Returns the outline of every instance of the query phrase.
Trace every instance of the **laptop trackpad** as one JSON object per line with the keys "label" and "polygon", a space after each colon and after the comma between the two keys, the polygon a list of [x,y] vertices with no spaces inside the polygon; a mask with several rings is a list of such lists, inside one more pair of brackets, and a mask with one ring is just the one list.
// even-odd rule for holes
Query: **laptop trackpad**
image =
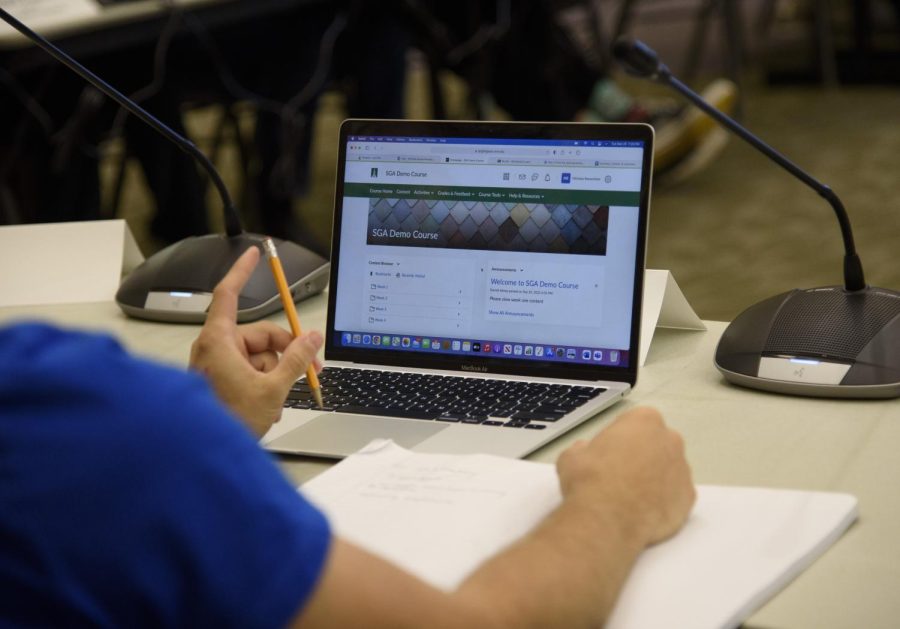
{"label": "laptop trackpad", "polygon": [[320,415],[303,425],[266,444],[266,448],[273,451],[329,457],[345,457],[357,451],[374,439],[382,438],[391,439],[404,448],[412,448],[426,439],[447,428],[446,424],[417,420],[392,419],[372,416],[335,413],[329,413]]}

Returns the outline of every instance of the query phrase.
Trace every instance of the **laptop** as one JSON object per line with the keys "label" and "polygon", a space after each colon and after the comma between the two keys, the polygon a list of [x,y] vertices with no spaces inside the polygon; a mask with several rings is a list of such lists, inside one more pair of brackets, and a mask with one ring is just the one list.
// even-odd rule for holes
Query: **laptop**
{"label": "laptop", "polygon": [[319,377],[326,407],[318,409],[304,380],[298,381],[287,400],[282,418],[262,440],[274,452],[336,458],[347,456],[377,438],[388,438],[413,451],[525,456],[620,400],[637,382],[642,289],[652,165],[653,129],[645,124],[618,124],[346,120],[340,128],[324,368]]}

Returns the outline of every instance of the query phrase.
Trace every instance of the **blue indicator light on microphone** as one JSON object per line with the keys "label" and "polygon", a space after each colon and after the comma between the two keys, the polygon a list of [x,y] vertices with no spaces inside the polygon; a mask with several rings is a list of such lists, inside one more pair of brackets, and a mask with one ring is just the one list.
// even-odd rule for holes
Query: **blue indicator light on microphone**
{"label": "blue indicator light on microphone", "polygon": [[819,365],[821,361],[813,359],[790,358],[790,362],[795,363],[809,365]]}

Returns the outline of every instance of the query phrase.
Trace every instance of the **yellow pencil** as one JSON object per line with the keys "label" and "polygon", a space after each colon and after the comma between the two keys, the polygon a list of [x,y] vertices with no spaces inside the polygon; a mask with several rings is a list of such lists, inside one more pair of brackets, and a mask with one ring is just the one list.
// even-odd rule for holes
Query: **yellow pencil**
{"label": "yellow pencil", "polygon": [[[283,305],[284,310],[288,319],[294,338],[301,336],[301,328],[293,299],[289,289],[285,275],[273,241],[269,236],[263,242],[263,248],[268,259]],[[308,383],[314,398],[319,408],[323,408],[323,403],[321,389],[314,367],[310,365],[306,373]]]}

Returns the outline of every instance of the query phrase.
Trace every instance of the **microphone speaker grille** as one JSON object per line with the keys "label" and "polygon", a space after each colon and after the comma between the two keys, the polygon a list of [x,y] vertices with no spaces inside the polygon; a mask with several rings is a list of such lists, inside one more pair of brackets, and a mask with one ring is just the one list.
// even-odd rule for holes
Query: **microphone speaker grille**
{"label": "microphone speaker grille", "polygon": [[877,333],[894,318],[900,315],[900,300],[897,296],[868,289],[859,293],[848,293],[841,286],[796,291],[782,306],[773,323],[763,351],[775,354],[820,356],[825,358],[852,362]]}

